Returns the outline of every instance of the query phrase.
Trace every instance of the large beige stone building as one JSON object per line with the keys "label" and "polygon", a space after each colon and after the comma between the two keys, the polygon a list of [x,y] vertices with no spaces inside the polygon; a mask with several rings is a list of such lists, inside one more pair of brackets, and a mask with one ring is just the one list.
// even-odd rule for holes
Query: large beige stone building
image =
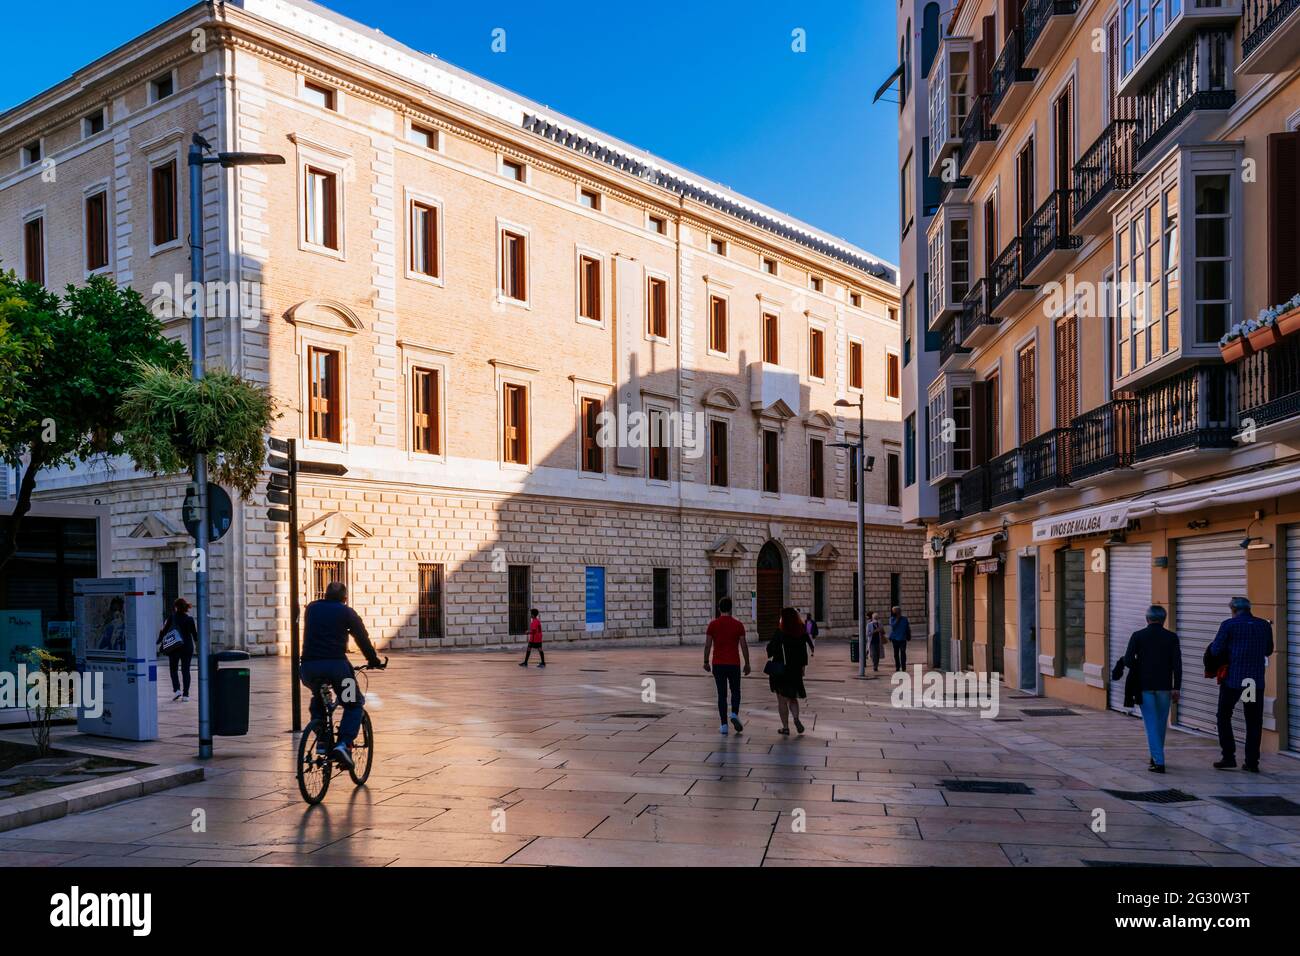
{"label": "large beige stone building", "polygon": [[[275,435],[296,440],[302,457],[346,466],[345,478],[302,477],[303,598],[342,578],[375,635],[392,647],[480,646],[516,642],[532,605],[541,609],[550,639],[699,640],[718,596],[734,595],[742,618],[769,628],[782,603],[814,611],[830,633],[855,633],[855,484],[841,443],[856,436],[859,400],[867,418],[867,607],[904,604],[924,634],[925,573],[920,532],[902,529],[897,271],[866,252],[305,1],[201,2],[0,118],[0,261],[55,288],[102,273],[142,291],[167,316],[168,333],[188,338],[186,151],[195,132],[219,149],[281,153],[285,166],[204,172],[204,231],[209,281],[208,357],[268,386],[284,411]],[[159,576],[164,592],[191,592],[190,545],[179,516],[185,481],[136,474],[125,463],[44,477],[43,497],[111,506],[115,570]],[[236,504],[231,532],[210,550],[215,640],[269,654],[288,646],[288,540],[260,500]]]}
{"label": "large beige stone building", "polygon": [[[1109,674],[1151,601],[1164,605],[1182,641],[1185,683],[1174,726],[1196,733],[1213,732],[1217,689],[1203,674],[1202,657],[1236,594],[1251,598],[1256,615],[1272,620],[1277,648],[1263,690],[1266,747],[1300,752],[1300,337],[1300,187],[1300,6],[1291,0],[963,0],[955,5],[908,1],[897,13],[905,90],[899,155],[909,207],[901,263],[905,333],[905,520],[930,536],[939,657],[952,669],[1002,670],[1013,685],[1083,704],[1123,710],[1123,688]],[[1244,357],[1236,327],[1258,319],[1270,310]]]}

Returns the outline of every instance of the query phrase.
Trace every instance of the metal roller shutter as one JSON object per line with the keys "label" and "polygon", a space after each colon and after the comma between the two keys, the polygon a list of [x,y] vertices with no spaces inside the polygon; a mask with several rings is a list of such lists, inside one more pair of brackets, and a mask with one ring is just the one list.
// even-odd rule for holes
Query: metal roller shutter
{"label": "metal roller shutter", "polygon": [[1125,652],[1132,633],[1145,626],[1145,614],[1152,601],[1152,584],[1151,575],[1152,559],[1150,543],[1110,547],[1108,557],[1108,700],[1111,709],[1135,715],[1138,708],[1124,708],[1124,679],[1109,682],[1109,672]]}
{"label": "metal roller shutter", "polygon": [[1300,526],[1293,526],[1287,530],[1287,575],[1286,579],[1287,601],[1287,655],[1286,659],[1288,715],[1288,738],[1287,749],[1300,753]]}
{"label": "metal roller shutter", "polygon": [[[1220,625],[1230,614],[1228,606],[1232,597],[1247,594],[1245,553],[1240,546],[1243,532],[1186,539],[1176,541],[1176,631],[1180,639],[1183,663],[1183,679],[1181,699],[1177,707],[1176,726],[1215,733],[1218,690],[1216,680],[1204,678],[1204,652],[1214,638]],[[1234,718],[1239,744],[1245,738],[1240,706]]]}
{"label": "metal roller shutter", "polygon": [[939,669],[945,671],[952,670],[951,653],[951,641],[953,633],[953,610],[952,593],[953,587],[951,567],[947,561],[939,561],[936,584],[939,596],[939,621],[936,629],[940,636],[939,657]]}

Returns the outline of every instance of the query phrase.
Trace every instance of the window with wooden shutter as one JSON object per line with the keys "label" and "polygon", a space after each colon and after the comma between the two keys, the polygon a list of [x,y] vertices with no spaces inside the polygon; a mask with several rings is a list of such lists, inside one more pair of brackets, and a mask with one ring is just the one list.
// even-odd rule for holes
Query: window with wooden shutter
{"label": "window with wooden shutter", "polygon": [[1035,194],[1034,140],[1031,136],[1017,157],[1017,222],[1019,229],[1023,230],[1028,221],[1036,210]]}
{"label": "window with wooden shutter", "polygon": [[886,455],[886,506],[891,507],[900,507],[901,501],[901,470],[900,455],[891,452]]}
{"label": "window with wooden shutter", "polygon": [[410,239],[411,269],[414,273],[432,278],[439,278],[439,211],[437,206],[413,200],[411,207]]}
{"label": "window with wooden shutter", "polygon": [[304,217],[305,241],[309,244],[337,251],[339,247],[337,175],[330,171],[308,166],[305,178]]}
{"label": "window with wooden shutter", "polygon": [[763,477],[763,489],[765,493],[780,494],[780,484],[779,433],[769,428],[762,431]]}
{"label": "window with wooden shutter", "polygon": [[823,330],[814,327],[809,330],[809,376],[816,379],[824,379],[824,342],[825,336]]}
{"label": "window with wooden shutter", "polygon": [[439,564],[418,564],[418,635],[421,640],[441,639],[444,635],[443,598],[444,566]]}
{"label": "window with wooden shutter", "polygon": [[897,399],[901,397],[901,382],[899,356],[891,352],[886,352],[886,398]]}
{"label": "window with wooden shutter", "polygon": [[1300,292],[1300,131],[1272,134],[1268,138],[1268,198],[1269,306],[1283,304]]}
{"label": "window with wooden shutter", "polygon": [[718,296],[712,296],[710,302],[709,348],[714,351],[725,354],[728,350],[728,304],[726,299]]}
{"label": "window with wooden shutter", "polygon": [[763,334],[763,361],[768,364],[779,365],[779,320],[777,315],[765,312],[762,316]]}
{"label": "window with wooden shutter", "polygon": [[1036,347],[1031,345],[1022,349],[1017,356],[1019,399],[1019,444],[1023,446],[1038,435],[1036,393]]}
{"label": "window with wooden shutter", "polygon": [[653,628],[658,629],[667,629],[670,625],[670,569],[664,568],[654,568],[653,573]]}
{"label": "window with wooden shutter", "polygon": [[656,277],[649,277],[647,288],[647,331],[650,336],[662,339],[668,338],[668,308],[667,285],[666,280]]}
{"label": "window with wooden shutter", "polygon": [[857,389],[863,389],[863,345],[859,342],[849,342],[849,387]]}
{"label": "window with wooden shutter", "polygon": [[340,354],[336,351],[310,347],[308,353],[310,382],[309,437],[314,440],[336,443],[341,442],[341,403]]}
{"label": "window with wooden shutter", "polygon": [[501,291],[505,297],[521,302],[527,300],[526,247],[526,239],[522,234],[503,229],[501,236]]}
{"label": "window with wooden shutter", "polygon": [[508,567],[508,629],[510,635],[523,635],[528,633],[530,618],[530,567],[514,565]]}
{"label": "window with wooden shutter", "polygon": [[523,465],[528,463],[527,404],[527,387],[517,384],[505,384],[503,388],[503,436],[504,440],[503,457],[506,463]]}
{"label": "window with wooden shutter", "polygon": [[151,170],[151,196],[153,219],[153,245],[159,246],[175,241],[178,237],[177,164],[174,159],[155,167]]}
{"label": "window with wooden shutter", "polygon": [[729,441],[728,426],[726,422],[721,420],[711,420],[710,425],[710,486],[727,488],[729,484]]}
{"label": "window with wooden shutter", "polygon": [[412,449],[419,454],[441,455],[439,373],[436,369],[414,368],[411,373],[412,389]]}
{"label": "window with wooden shutter", "polygon": [[670,452],[667,431],[667,417],[663,411],[658,409],[651,409],[649,421],[650,427],[650,446],[648,450],[648,459],[647,476],[653,481],[669,481]]}
{"label": "window with wooden shutter", "polygon": [[25,271],[24,275],[27,281],[41,285],[45,285],[44,225],[43,218],[35,218],[27,221],[24,225],[24,255]]}
{"label": "window with wooden shutter", "polygon": [[809,439],[809,497],[820,499],[825,497],[824,462],[824,444],[821,439]]}
{"label": "window with wooden shutter", "polygon": [[985,424],[984,439],[982,451],[984,461],[989,461],[1001,455],[1000,423],[1000,376],[994,372],[983,384],[983,402],[984,410],[983,417]]}
{"label": "window with wooden shutter", "polygon": [[109,265],[108,248],[108,215],[107,194],[103,191],[85,198],[85,209],[86,269],[92,272],[105,268]]}
{"label": "window with wooden shutter", "polygon": [[601,263],[598,258],[584,255],[579,258],[579,281],[580,289],[579,314],[582,318],[595,322],[602,322],[601,297]]}
{"label": "window with wooden shutter", "polygon": [[581,402],[582,434],[582,470],[587,473],[602,474],[604,470],[604,455],[599,440],[602,404],[598,398],[583,398]]}

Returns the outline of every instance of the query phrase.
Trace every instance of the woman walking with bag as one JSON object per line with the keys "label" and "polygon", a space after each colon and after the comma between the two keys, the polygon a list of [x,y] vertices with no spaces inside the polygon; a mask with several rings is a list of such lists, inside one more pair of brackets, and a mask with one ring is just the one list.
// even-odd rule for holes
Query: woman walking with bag
{"label": "woman walking with bag", "polygon": [[805,626],[794,608],[786,608],[782,613],[778,632],[767,645],[768,661],[764,670],[769,676],[769,688],[776,694],[782,726],[778,733],[789,736],[789,717],[793,717],[796,729],[801,736],[805,730],[799,715],[799,700],[807,697],[803,681],[804,670],[808,662],[808,648],[811,642]]}
{"label": "woman walking with bag", "polygon": [[[159,633],[157,641],[158,650],[169,658],[170,673],[174,694],[173,700],[188,702],[191,682],[191,663],[197,647],[197,627],[189,612],[191,605],[182,598],[177,598]],[[183,688],[181,679],[183,673]]]}

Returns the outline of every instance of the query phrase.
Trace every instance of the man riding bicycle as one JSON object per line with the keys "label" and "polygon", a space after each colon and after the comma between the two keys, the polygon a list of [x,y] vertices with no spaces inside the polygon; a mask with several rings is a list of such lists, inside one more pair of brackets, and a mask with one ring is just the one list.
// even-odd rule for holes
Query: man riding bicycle
{"label": "man riding bicycle", "polygon": [[331,756],[350,771],[355,765],[350,749],[361,727],[365,699],[356,682],[354,670],[347,657],[348,638],[350,634],[372,668],[383,669],[365,627],[358,614],[346,604],[348,588],[339,581],[328,584],[324,598],[313,602],[306,607],[303,646],[300,673],[302,683],[311,689],[310,713],[313,719],[324,722],[326,713],[318,692],[319,687],[328,683],[343,706],[343,715],[339,725],[338,741]]}

